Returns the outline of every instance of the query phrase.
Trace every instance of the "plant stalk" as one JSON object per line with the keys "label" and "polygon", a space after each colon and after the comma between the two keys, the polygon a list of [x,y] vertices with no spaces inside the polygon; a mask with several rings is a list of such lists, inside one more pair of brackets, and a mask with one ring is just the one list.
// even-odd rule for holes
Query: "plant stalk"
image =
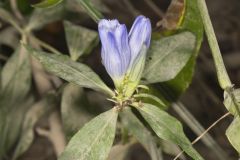
{"label": "plant stalk", "polygon": [[223,60],[220,50],[215,33],[214,32],[213,26],[210,18],[205,0],[197,0],[198,5],[201,17],[204,25],[205,31],[208,41],[213,56],[214,62],[216,68],[218,80],[221,87],[224,90],[228,88],[232,87],[232,84],[226,70]]}
{"label": "plant stalk", "polygon": [[99,20],[103,18],[103,15],[96,9],[92,6],[88,0],[77,0],[86,11],[91,18],[97,23],[99,22]]}

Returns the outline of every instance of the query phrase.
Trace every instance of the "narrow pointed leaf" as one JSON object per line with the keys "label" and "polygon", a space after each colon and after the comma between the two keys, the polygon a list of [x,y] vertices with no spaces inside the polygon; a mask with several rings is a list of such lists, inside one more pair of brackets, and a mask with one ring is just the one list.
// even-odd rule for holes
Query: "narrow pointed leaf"
{"label": "narrow pointed leaf", "polygon": [[16,144],[16,148],[15,148],[12,160],[13,160],[17,159],[20,155],[27,151],[34,139],[34,128],[39,119],[48,114],[54,109],[56,109],[58,103],[56,100],[56,96],[49,94],[48,95],[38,102],[36,103],[27,111],[25,116],[24,117],[23,123],[22,127],[21,132],[18,143]]}
{"label": "narrow pointed leaf", "polygon": [[94,90],[103,92],[107,94],[111,95],[113,94],[112,92],[105,84],[95,72],[90,69],[87,65],[70,60],[68,56],[52,54],[50,54],[40,51],[38,51],[26,46],[29,52],[30,53],[42,63],[46,70],[66,80],[67,81],[71,82],[83,87],[94,89]]}
{"label": "narrow pointed leaf", "polygon": [[6,10],[2,8],[0,8],[0,19],[9,23],[13,26],[20,32],[22,32],[22,30],[19,25],[17,20],[15,19],[13,15],[11,15],[11,13]]}
{"label": "narrow pointed leaf", "polygon": [[127,108],[121,113],[120,117],[123,124],[127,129],[129,132],[131,134],[141,143],[148,152],[151,157],[152,160],[158,160],[162,159],[160,150],[159,150],[157,146],[156,141],[153,136],[145,127],[137,117],[133,114],[129,108]]}
{"label": "narrow pointed leaf", "polygon": [[[224,102],[223,102],[225,106],[231,114],[236,115],[238,115],[238,112],[236,107],[232,99],[231,95],[229,95],[229,93],[225,91],[224,92]],[[233,94],[236,100],[238,107],[240,104],[240,89],[235,89],[232,94]],[[240,111],[240,108],[239,109]]]}
{"label": "narrow pointed leaf", "polygon": [[170,141],[178,145],[190,156],[195,160],[203,160],[203,159],[196,150],[192,147],[191,143],[185,135],[181,124],[178,120],[171,116],[166,112],[153,105],[144,103],[141,107],[136,107],[138,110],[149,124],[157,135],[161,138],[165,140]]}
{"label": "narrow pointed leaf", "polygon": [[26,30],[31,31],[31,30],[35,30],[39,29],[48,24],[59,20],[63,17],[64,17],[65,9],[65,7],[64,2],[60,4],[53,8],[48,8],[44,9],[40,8],[35,9],[32,14],[26,27]]}
{"label": "narrow pointed leaf", "polygon": [[0,140],[0,159],[2,160],[3,158],[8,156],[7,154],[15,147],[19,139],[19,137],[22,131],[22,126],[25,114],[33,103],[33,97],[29,97],[24,99],[23,98],[21,102],[18,101],[14,103],[10,102],[10,100],[3,100],[2,102],[2,98],[7,99],[1,96],[0,97],[0,137],[2,137]]}
{"label": "narrow pointed leaf", "polygon": [[[192,32],[196,37],[196,43],[191,55],[192,55],[187,63],[177,76],[174,79],[160,84],[163,89],[161,89],[161,91],[165,97],[171,101],[173,101],[177,99],[188,87],[192,80],[193,75],[195,67],[195,63],[203,38],[203,26],[201,18],[197,4],[197,0],[185,0],[183,1],[181,0],[181,3],[184,3],[185,8],[184,15],[183,13],[181,18],[180,16],[180,21],[179,25],[177,29],[177,32],[186,31],[186,30]],[[168,93],[171,93],[171,97],[170,97]],[[176,2],[175,0],[171,2],[173,3]]]}
{"label": "narrow pointed leaf", "polygon": [[240,152],[240,117],[236,116],[233,121],[228,128],[226,132],[226,137],[227,135],[228,139],[232,145],[238,152],[239,154]]}
{"label": "narrow pointed leaf", "polygon": [[86,107],[91,108],[87,102],[87,99],[85,94],[84,93],[84,88],[81,87],[77,85],[73,84],[70,83],[64,87],[61,100],[61,112],[63,127],[63,128],[68,141],[85,123],[86,123],[92,119],[94,115],[87,112]]}
{"label": "narrow pointed leaf", "polygon": [[6,156],[6,154],[16,143],[18,139],[21,129],[22,121],[26,112],[33,100],[33,98],[27,98],[27,96],[31,87],[31,68],[30,64],[29,57],[24,48],[20,46],[16,50],[10,58],[2,69],[0,79],[1,77],[0,84],[0,115],[1,119],[0,124],[0,137],[2,137],[0,141],[0,160],[4,156]]}
{"label": "narrow pointed leaf", "polygon": [[143,75],[143,81],[146,83],[154,83],[167,81],[172,79],[176,77],[177,75],[183,68],[187,63],[189,59],[192,55],[192,51],[193,51],[195,46],[196,40],[195,36],[192,33],[188,32],[183,32],[178,34],[157,40],[153,40],[151,44],[150,50],[149,50],[145,68]]}
{"label": "narrow pointed leaf", "polygon": [[71,59],[75,61],[82,55],[85,53],[89,53],[96,45],[98,41],[98,36],[97,32],[94,31],[83,27],[72,24],[69,22],[65,21],[64,24],[65,33],[68,46],[70,53]]}
{"label": "narrow pointed leaf", "polygon": [[7,107],[6,105],[10,106],[11,104],[9,103],[16,103],[20,101],[26,96],[30,89],[31,85],[31,69],[29,57],[26,51],[23,47],[21,47],[21,46],[17,48],[15,52],[10,58],[3,68],[1,73],[1,77],[0,94],[1,100],[7,100],[6,104],[2,104],[1,108],[2,107]]}
{"label": "narrow pointed leaf", "polygon": [[59,158],[58,160],[106,160],[110,151],[115,135],[116,126],[118,114],[118,112],[114,108],[102,114],[101,114],[89,122],[81,129],[76,133],[70,141],[65,150]]}
{"label": "narrow pointed leaf", "polygon": [[0,44],[3,45],[3,44],[8,46],[12,48],[17,48],[19,44],[19,37],[17,35],[18,33],[14,27],[9,27],[5,29],[0,32],[0,37],[9,37],[7,38],[1,38],[0,40]]}

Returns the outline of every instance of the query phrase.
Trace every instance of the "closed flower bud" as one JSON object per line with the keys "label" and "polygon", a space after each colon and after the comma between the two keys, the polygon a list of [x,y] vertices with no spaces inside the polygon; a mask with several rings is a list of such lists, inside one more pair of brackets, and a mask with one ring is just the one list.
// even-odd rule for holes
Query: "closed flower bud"
{"label": "closed flower bud", "polygon": [[104,20],[104,19],[99,22],[98,28],[101,42],[102,42],[102,49],[101,54],[103,63],[109,75],[110,75],[114,82],[117,88],[119,86],[124,77],[130,63],[131,57],[130,50],[128,42],[128,35],[126,26],[123,24],[118,24],[120,23],[116,20]]}
{"label": "closed flower bud", "polygon": [[151,35],[151,24],[149,19],[143,16],[138,16],[135,21],[130,31],[129,36],[129,44],[131,52],[131,58],[130,65],[128,71],[128,83],[129,83],[126,89],[125,94],[130,97],[139,83],[145,65],[146,55],[148,49],[150,45]]}
{"label": "closed flower bud", "polygon": [[127,96],[131,96],[139,82],[141,77],[142,72],[144,67],[146,54],[148,48],[149,48],[151,36],[151,24],[149,19],[143,16],[138,16],[135,21],[130,31],[129,35],[128,35],[126,27],[124,24],[119,24],[118,20],[104,20],[104,19],[100,21],[98,27],[100,38],[102,45],[102,49],[101,54],[104,66],[109,74],[113,80],[117,88],[124,84],[125,91]]}
{"label": "closed flower bud", "polygon": [[146,52],[142,52],[142,49],[145,48],[149,48],[151,37],[151,24],[149,19],[143,16],[138,16],[135,21],[130,31],[129,36],[129,44],[131,52],[131,67],[132,67],[138,58],[144,54],[146,54]]}

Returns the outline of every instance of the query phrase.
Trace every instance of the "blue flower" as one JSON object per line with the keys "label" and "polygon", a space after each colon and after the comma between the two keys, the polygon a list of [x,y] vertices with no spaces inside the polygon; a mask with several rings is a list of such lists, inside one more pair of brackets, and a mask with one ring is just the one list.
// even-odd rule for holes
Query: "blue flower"
{"label": "blue flower", "polygon": [[146,18],[143,16],[138,16],[135,21],[130,31],[129,36],[129,44],[131,51],[131,56],[132,56],[131,60],[131,64],[133,64],[136,60],[139,55],[140,55],[142,47],[144,46],[147,48],[149,48],[151,37],[151,24],[148,18]]}
{"label": "blue flower", "polygon": [[113,80],[116,86],[120,86],[126,74],[131,74],[132,70],[137,72],[134,66],[138,66],[136,64],[141,56],[145,56],[146,51],[142,52],[143,47],[145,51],[150,45],[151,33],[151,24],[148,18],[142,16],[138,16],[135,21],[130,31],[129,36],[125,24],[121,24],[116,20],[107,20],[103,19],[99,21],[98,27],[100,38],[102,44],[102,48],[101,55],[103,64],[109,74]]}

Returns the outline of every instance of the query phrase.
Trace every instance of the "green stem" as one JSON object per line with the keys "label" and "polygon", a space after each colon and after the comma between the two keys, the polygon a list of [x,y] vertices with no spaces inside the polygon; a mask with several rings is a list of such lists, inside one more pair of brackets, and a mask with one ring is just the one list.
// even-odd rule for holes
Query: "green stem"
{"label": "green stem", "polygon": [[25,29],[21,28],[21,27],[11,14],[4,10],[5,9],[0,9],[0,18],[1,18],[12,25],[21,35],[25,37],[27,36],[31,38],[32,38],[32,40],[36,42],[43,47],[54,53],[58,54],[62,54],[60,52],[51,46],[44,42],[40,40],[33,35],[28,31]]}
{"label": "green stem", "polygon": [[41,46],[50,51],[53,53],[58,54],[63,54],[60,52],[56,49],[50,45],[41,40],[34,36],[35,35],[30,34],[29,36],[30,38]]}
{"label": "green stem", "polygon": [[98,23],[100,19],[102,19],[104,16],[95,8],[90,4],[89,0],[77,0],[86,11],[91,18],[97,23]]}
{"label": "green stem", "polygon": [[207,7],[205,0],[197,0],[200,13],[204,26],[206,35],[209,43],[210,49],[211,49],[215,65],[217,71],[217,75],[219,83],[221,87],[221,88],[225,90],[227,88],[232,87],[232,84],[226,70],[222,57],[217,40],[214,31],[213,26],[211,22]]}
{"label": "green stem", "polygon": [[24,34],[24,31],[18,23],[18,22],[9,12],[4,9],[0,8],[0,18],[5,21],[11,24],[19,33]]}
{"label": "green stem", "polygon": [[201,15],[205,30],[206,34],[212,53],[215,65],[217,71],[217,75],[219,83],[222,89],[228,92],[229,96],[230,95],[235,107],[238,114],[240,117],[240,111],[239,106],[233,93],[233,85],[231,82],[226,70],[221,53],[219,47],[216,36],[214,32],[213,26],[210,18],[205,0],[197,0],[199,9]]}

